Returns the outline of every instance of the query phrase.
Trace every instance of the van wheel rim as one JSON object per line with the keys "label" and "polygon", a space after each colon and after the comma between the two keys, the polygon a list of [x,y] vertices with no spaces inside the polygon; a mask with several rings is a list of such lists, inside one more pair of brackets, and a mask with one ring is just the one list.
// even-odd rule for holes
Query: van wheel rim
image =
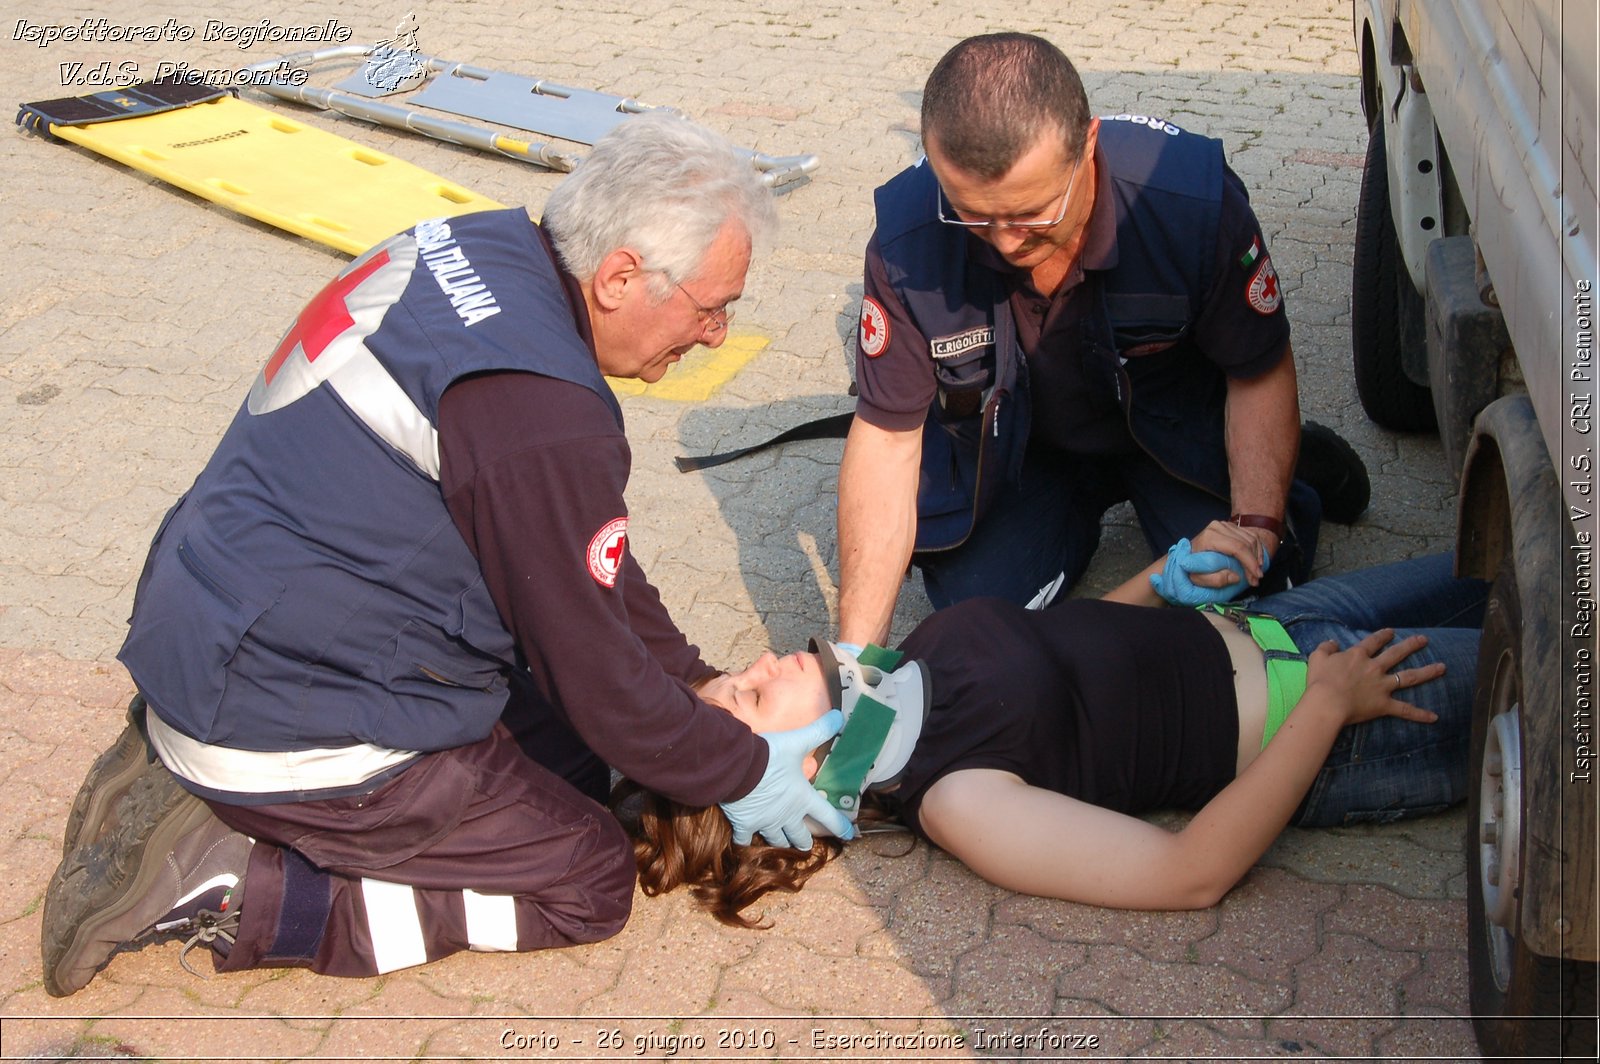
{"label": "van wheel rim", "polygon": [[1522,766],[1518,704],[1514,703],[1492,718],[1487,732],[1480,777],[1478,872],[1484,907],[1484,921],[1492,972],[1498,988],[1504,993],[1509,986],[1515,940],[1521,850]]}

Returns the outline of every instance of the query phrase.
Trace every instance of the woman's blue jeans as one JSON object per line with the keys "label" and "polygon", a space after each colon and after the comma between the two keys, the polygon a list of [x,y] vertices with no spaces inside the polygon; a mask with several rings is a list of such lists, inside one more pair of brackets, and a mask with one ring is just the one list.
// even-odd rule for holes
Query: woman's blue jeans
{"label": "woman's blue jeans", "polygon": [[1447,671],[1439,678],[1401,690],[1395,697],[1438,714],[1437,722],[1426,724],[1387,717],[1345,727],[1292,822],[1299,826],[1330,826],[1363,822],[1384,822],[1438,811],[1465,798],[1478,643],[1488,585],[1480,580],[1454,578],[1452,554],[1440,554],[1319,578],[1285,592],[1256,599],[1248,607],[1278,619],[1302,653],[1308,654],[1329,639],[1346,649],[1380,628],[1395,628],[1397,639],[1416,633],[1426,634],[1430,643],[1401,664],[1404,669],[1442,661]]}

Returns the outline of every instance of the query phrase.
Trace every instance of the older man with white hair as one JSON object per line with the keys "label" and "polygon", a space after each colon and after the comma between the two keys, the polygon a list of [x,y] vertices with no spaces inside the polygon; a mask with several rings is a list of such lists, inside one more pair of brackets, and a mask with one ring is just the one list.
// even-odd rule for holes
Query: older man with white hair
{"label": "older man with white hair", "polygon": [[739,837],[809,848],[808,816],[846,836],[850,824],[805,783],[800,756],[838,730],[837,716],[805,731],[765,738],[697,697],[696,688],[716,673],[680,633],[628,549],[625,491],[631,461],[620,409],[602,375],[657,380],[694,345],[722,343],[753,252],[775,229],[775,209],[752,168],[721,138],[683,120],[642,116],[620,124],[550,196],[541,226],[516,209],[427,221],[367,251],[313,298],[276,346],[211,460],[159,528],[140,579],[122,658],[139,689],[128,730],[92,767],[69,817],[63,860],[48,889],[43,922],[44,983],[57,996],[78,991],[118,952],[174,937],[211,948],[218,970],[302,966],[333,975],[371,976],[466,950],[527,950],[600,940],[620,930],[630,911],[635,871],[630,843],[603,804],[612,768],[686,804],[722,803]]}

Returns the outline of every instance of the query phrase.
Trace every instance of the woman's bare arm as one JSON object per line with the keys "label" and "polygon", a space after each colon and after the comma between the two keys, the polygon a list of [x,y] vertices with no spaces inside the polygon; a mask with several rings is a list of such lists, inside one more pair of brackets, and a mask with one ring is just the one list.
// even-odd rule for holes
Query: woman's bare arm
{"label": "woman's bare arm", "polygon": [[[1327,644],[1312,655],[1313,669],[1306,694],[1264,752],[1178,832],[1171,832],[1138,819],[1028,785],[1012,773],[989,769],[963,769],[938,780],[924,796],[920,819],[930,838],[986,879],[1007,889],[1103,906],[1133,909],[1189,909],[1213,906],[1250,869],[1286,825],[1323,764],[1341,727],[1385,715],[1431,723],[1435,715],[1394,699],[1393,671],[1426,641],[1419,635],[1389,646],[1393,633],[1384,631],[1341,653]],[[1437,664],[1404,671],[1407,687],[1438,677],[1444,666]]]}

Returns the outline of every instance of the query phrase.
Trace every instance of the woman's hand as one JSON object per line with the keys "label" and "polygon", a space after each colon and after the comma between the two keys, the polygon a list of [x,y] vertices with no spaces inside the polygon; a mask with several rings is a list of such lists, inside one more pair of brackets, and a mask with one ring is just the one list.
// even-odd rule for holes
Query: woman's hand
{"label": "woman's hand", "polygon": [[1334,641],[1326,641],[1309,656],[1308,689],[1321,684],[1346,707],[1345,724],[1351,724],[1386,716],[1392,716],[1423,723],[1433,723],[1438,715],[1397,699],[1396,692],[1433,680],[1445,672],[1444,663],[1434,663],[1413,668],[1402,668],[1401,663],[1428,643],[1425,636],[1414,635],[1394,643],[1394,629],[1384,629],[1373,633],[1347,650],[1339,651]]}
{"label": "woman's hand", "polygon": [[[1230,555],[1209,551],[1195,552],[1187,538],[1180,538],[1168,551],[1160,571],[1149,574],[1150,585],[1163,600],[1174,605],[1193,607],[1230,601],[1247,587],[1242,568]],[[1216,581],[1219,577],[1226,580],[1221,586],[1209,586],[1199,581]]]}

